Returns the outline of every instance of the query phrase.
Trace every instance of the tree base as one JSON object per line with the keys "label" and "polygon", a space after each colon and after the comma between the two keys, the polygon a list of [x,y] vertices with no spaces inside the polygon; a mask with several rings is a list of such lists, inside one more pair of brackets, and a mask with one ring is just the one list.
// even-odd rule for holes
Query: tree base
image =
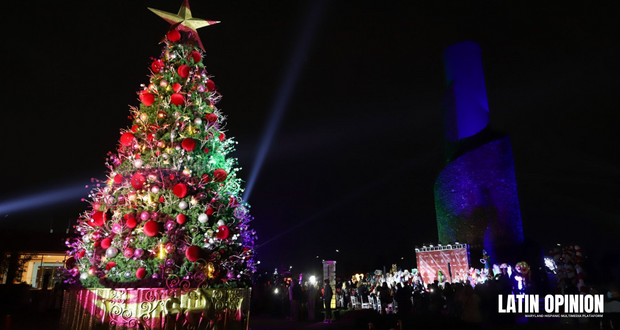
{"label": "tree base", "polygon": [[251,289],[177,289],[155,288],[140,288],[138,289],[90,289],[70,290],[65,292],[60,326],[60,330],[115,329],[163,329],[167,330],[182,329],[248,329]]}

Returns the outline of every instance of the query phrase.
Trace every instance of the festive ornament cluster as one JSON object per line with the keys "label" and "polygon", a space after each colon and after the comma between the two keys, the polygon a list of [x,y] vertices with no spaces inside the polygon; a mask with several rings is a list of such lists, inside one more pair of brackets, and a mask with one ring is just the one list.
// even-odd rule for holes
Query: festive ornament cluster
{"label": "festive ornament cluster", "polygon": [[229,285],[246,281],[254,270],[253,249],[255,234],[249,227],[248,205],[241,201],[241,180],[236,177],[236,159],[227,156],[234,148],[235,142],[221,131],[224,119],[216,105],[221,97],[202,63],[203,55],[184,31],[170,30],[161,58],[152,60],[150,83],[137,93],[141,106],[131,108],[132,127],[121,132],[117,154],[108,154],[109,179],[105,182],[98,183],[89,196],[92,209],[82,214],[76,227],[82,238],[70,244],[71,256],[66,265],[70,272],[87,287],[108,286],[150,279],[158,282],[149,286],[163,285],[161,281],[170,277],[189,278],[199,271],[195,264],[201,260],[214,266],[208,275],[209,285]]}

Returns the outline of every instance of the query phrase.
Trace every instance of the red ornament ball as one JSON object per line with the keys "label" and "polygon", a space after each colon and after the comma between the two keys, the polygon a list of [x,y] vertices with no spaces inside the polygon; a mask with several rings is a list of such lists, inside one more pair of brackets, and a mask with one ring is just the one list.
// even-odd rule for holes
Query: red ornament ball
{"label": "red ornament ball", "polygon": [[187,192],[188,190],[186,185],[182,183],[179,183],[173,187],[173,194],[180,198],[184,198],[187,194]]}
{"label": "red ornament ball", "polygon": [[213,113],[210,113],[206,115],[206,120],[210,123],[215,123],[217,121],[218,117],[217,115]]}
{"label": "red ornament ball", "polygon": [[116,184],[120,184],[122,183],[124,179],[123,175],[119,174],[116,174],[113,179]]}
{"label": "red ornament ball", "polygon": [[139,126],[137,125],[133,125],[131,129],[132,131],[132,132],[136,133],[139,129]]}
{"label": "red ornament ball", "polygon": [[111,261],[106,264],[106,270],[108,270],[108,271],[115,267],[116,267],[116,262],[112,261]]}
{"label": "red ornament ball", "polygon": [[178,41],[181,39],[181,35],[179,31],[175,29],[171,30],[169,30],[167,34],[167,37],[169,41],[174,42]]}
{"label": "red ornament ball", "polygon": [[176,222],[179,224],[184,224],[186,220],[186,216],[183,214],[178,214],[176,218]]}
{"label": "red ornament ball", "polygon": [[216,169],[213,174],[213,177],[214,181],[218,182],[222,182],[226,180],[227,178],[227,172],[223,169]]}
{"label": "red ornament ball", "polygon": [[164,67],[164,63],[160,59],[156,59],[158,60],[153,61],[151,67],[153,72],[155,73],[159,73]]}
{"label": "red ornament ball", "polygon": [[91,226],[99,227],[103,226],[103,225],[105,221],[105,216],[104,212],[99,211],[95,211],[97,212],[94,212],[89,223],[91,224]]}
{"label": "red ornament ball", "polygon": [[86,251],[85,250],[81,250],[79,251],[78,251],[76,255],[78,258],[79,259],[83,258],[85,255]]}
{"label": "red ornament ball", "polygon": [[148,107],[149,106],[154,102],[154,95],[148,92],[148,91],[144,91],[140,93],[140,99],[143,104]]}
{"label": "red ornament ball", "polygon": [[196,141],[192,138],[185,138],[182,142],[182,148],[187,151],[192,151],[195,149],[196,145]]}
{"label": "red ornament ball", "polygon": [[110,247],[111,245],[111,239],[109,238],[104,238],[101,242],[100,246],[104,249],[106,249]]}
{"label": "red ornament ball", "polygon": [[159,231],[159,224],[155,221],[152,220],[148,221],[144,224],[143,231],[145,234],[146,235],[150,237],[153,237],[157,235]]}
{"label": "red ornament ball", "polygon": [[210,206],[209,206],[206,211],[206,213],[209,217],[210,216],[214,213],[214,208]]}
{"label": "red ornament ball", "polygon": [[215,89],[215,84],[213,80],[209,79],[208,81],[207,79],[206,86],[208,91],[214,91]]}
{"label": "red ornament ball", "polygon": [[228,227],[224,225],[218,227],[218,231],[216,235],[218,239],[226,239],[229,237],[230,233],[230,231]]}
{"label": "red ornament ball", "polygon": [[132,176],[131,181],[131,185],[132,185],[134,189],[139,190],[143,188],[145,183],[146,179],[142,174],[136,173]]}
{"label": "red ornament ball", "polygon": [[201,251],[200,247],[194,245],[189,247],[188,247],[186,251],[185,252],[186,258],[190,261],[194,262],[198,260],[200,256]]}
{"label": "red ornament ball", "polygon": [[206,182],[205,183],[210,181],[210,178],[208,174],[203,174],[202,177],[202,182]]}
{"label": "red ornament ball", "polygon": [[146,269],[142,267],[137,269],[135,274],[138,279],[143,279],[146,275]]}
{"label": "red ornament ball", "polygon": [[172,87],[175,92],[179,92],[182,88],[182,85],[177,83],[175,83]]}
{"label": "red ornament ball", "polygon": [[91,276],[95,276],[97,271],[98,271],[97,267],[93,266],[88,269],[88,274]]}
{"label": "red ornament ball", "polygon": [[76,261],[74,257],[70,257],[66,259],[65,263],[65,267],[68,271],[69,270],[76,266]]}
{"label": "red ornament ball", "polygon": [[224,133],[220,133],[219,135],[219,139],[222,143],[226,138],[226,137]]}
{"label": "red ornament ball", "polygon": [[135,218],[131,217],[133,218],[128,218],[126,222],[126,226],[131,229],[135,228],[137,226],[137,222]]}
{"label": "red ornament ball", "polygon": [[133,142],[135,138],[133,134],[128,132],[121,135],[120,141],[122,145],[127,147],[132,145]]}
{"label": "red ornament ball", "polygon": [[178,67],[177,72],[179,75],[181,77],[185,79],[188,78],[190,70],[189,66],[185,65],[182,65]]}
{"label": "red ornament ball", "polygon": [[178,93],[175,93],[171,95],[171,103],[175,105],[179,106],[183,105],[184,101],[184,96]]}
{"label": "red ornament ball", "polygon": [[196,62],[196,64],[200,62],[202,57],[201,56],[200,52],[199,52],[195,50],[189,54],[188,59],[192,58],[195,64]]}

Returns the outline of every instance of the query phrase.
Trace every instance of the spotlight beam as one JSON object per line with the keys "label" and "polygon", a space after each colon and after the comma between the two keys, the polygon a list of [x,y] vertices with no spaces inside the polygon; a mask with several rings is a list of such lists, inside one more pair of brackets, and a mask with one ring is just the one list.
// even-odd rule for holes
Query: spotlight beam
{"label": "spotlight beam", "polygon": [[263,133],[258,151],[255,158],[250,176],[243,197],[244,201],[248,201],[272,142],[274,136],[289,102],[300,73],[304,59],[312,42],[313,36],[320,19],[325,0],[312,1],[312,7],[309,13],[306,17],[301,34],[298,39],[294,52],[286,68],[285,75],[279,87],[276,100],[271,109],[267,126]]}
{"label": "spotlight beam", "polygon": [[75,186],[41,192],[30,195],[3,201],[0,202],[0,215],[7,215],[10,213],[39,208],[48,205],[71,200],[88,195],[90,188],[86,188],[84,184],[79,186]]}

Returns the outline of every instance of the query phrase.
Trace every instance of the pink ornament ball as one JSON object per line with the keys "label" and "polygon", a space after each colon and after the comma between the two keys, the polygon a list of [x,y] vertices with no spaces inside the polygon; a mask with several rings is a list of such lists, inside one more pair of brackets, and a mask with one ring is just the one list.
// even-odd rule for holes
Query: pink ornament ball
{"label": "pink ornament ball", "polygon": [[143,211],[140,215],[141,220],[145,221],[149,219],[150,217],[150,213],[146,211]]}
{"label": "pink ornament ball", "polygon": [[122,227],[119,223],[113,225],[112,230],[114,233],[119,234],[122,232]]}
{"label": "pink ornament ball", "polygon": [[140,248],[136,248],[138,249],[135,249],[134,253],[134,257],[139,259],[140,258],[144,255],[144,250]]}
{"label": "pink ornament ball", "polygon": [[130,247],[129,247],[124,250],[123,254],[126,258],[130,258],[134,256],[134,249]]}

